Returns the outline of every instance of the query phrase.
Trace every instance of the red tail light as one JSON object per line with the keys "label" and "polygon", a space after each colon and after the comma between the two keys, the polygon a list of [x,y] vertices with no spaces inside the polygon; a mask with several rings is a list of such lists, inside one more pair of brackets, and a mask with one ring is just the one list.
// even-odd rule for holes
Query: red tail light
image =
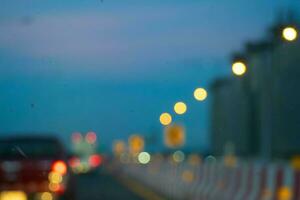
{"label": "red tail light", "polygon": [[69,165],[73,168],[75,168],[79,166],[81,161],[80,160],[79,158],[75,157],[71,158],[69,161]]}
{"label": "red tail light", "polygon": [[65,175],[67,172],[67,166],[65,162],[61,161],[55,161],[52,166],[52,171],[62,175]]}
{"label": "red tail light", "polygon": [[102,162],[102,157],[99,155],[91,155],[89,158],[89,163],[91,167],[98,167]]}

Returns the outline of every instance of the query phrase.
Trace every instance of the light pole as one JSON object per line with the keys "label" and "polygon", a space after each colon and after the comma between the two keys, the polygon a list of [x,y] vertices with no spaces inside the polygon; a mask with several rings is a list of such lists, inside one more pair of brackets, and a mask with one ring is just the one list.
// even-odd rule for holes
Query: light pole
{"label": "light pole", "polygon": [[187,109],[187,105],[183,102],[177,102],[174,106],[174,110],[176,114],[182,115],[182,114],[186,113]]}
{"label": "light pole", "polygon": [[203,88],[197,88],[196,90],[195,88],[194,94],[194,98],[198,101],[204,101],[207,97],[208,96],[207,91]]}

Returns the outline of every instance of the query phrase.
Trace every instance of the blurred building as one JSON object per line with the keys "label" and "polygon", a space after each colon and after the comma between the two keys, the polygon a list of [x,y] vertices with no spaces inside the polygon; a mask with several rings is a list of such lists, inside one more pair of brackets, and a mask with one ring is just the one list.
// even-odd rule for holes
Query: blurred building
{"label": "blurred building", "polygon": [[250,85],[250,90],[255,96],[257,104],[258,129],[260,137],[260,144],[261,155],[269,157],[288,157],[300,153],[300,140],[297,139],[300,129],[300,119],[299,115],[300,111],[300,94],[299,90],[300,82],[300,43],[299,40],[292,43],[286,43],[263,45],[253,49],[249,48],[249,60],[248,58]]}
{"label": "blurred building", "polygon": [[227,144],[232,144],[235,148],[236,155],[247,156],[260,156],[264,158],[288,158],[294,155],[300,155],[300,142],[299,138],[300,128],[300,44],[299,39],[292,42],[285,42],[280,38],[279,31],[283,26],[279,25],[272,29],[272,34],[266,40],[247,44],[246,51],[247,73],[241,77],[234,77],[217,80],[212,84],[211,89],[213,97],[212,110],[212,120],[211,127],[212,139],[211,143],[213,152],[217,155],[222,154]]}
{"label": "blurred building", "polygon": [[[229,78],[219,79],[220,80],[215,81],[211,88],[213,92],[212,111],[212,125],[213,123],[212,136],[213,146],[212,146],[214,154],[218,155],[222,155],[225,150],[225,146],[229,144],[236,146],[236,144],[240,144],[241,149],[238,149],[238,154],[245,155],[248,151],[247,146],[247,138],[244,137],[244,135],[248,135],[248,128],[245,120],[242,122],[238,119],[241,117],[244,118],[248,118],[248,110],[247,99],[242,89],[240,81],[236,81]],[[237,123],[239,120],[241,123]]]}
{"label": "blurred building", "polygon": [[212,150],[215,155],[221,155],[230,151],[234,151],[238,155],[245,156],[249,156],[254,153],[255,147],[255,143],[258,140],[253,141],[251,125],[251,108],[249,95],[245,89],[244,81],[240,79],[227,78],[217,80],[212,84],[211,89],[213,95],[212,106],[212,127],[211,131],[212,135]]}

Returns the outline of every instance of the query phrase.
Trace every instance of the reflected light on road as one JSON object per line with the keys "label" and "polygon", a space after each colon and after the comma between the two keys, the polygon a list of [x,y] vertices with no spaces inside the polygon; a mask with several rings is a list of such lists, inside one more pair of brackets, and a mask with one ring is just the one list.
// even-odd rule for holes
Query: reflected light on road
{"label": "reflected light on road", "polygon": [[207,91],[203,88],[197,88],[194,92],[194,96],[196,100],[200,101],[204,101],[207,97]]}
{"label": "reflected light on road", "polygon": [[183,102],[177,102],[174,106],[174,111],[178,114],[180,115],[183,114],[187,111],[187,107],[185,103]]}
{"label": "reflected light on road", "polygon": [[235,62],[234,64],[233,62],[232,69],[233,73],[238,76],[241,76],[246,73],[247,68],[245,64],[242,62]]}
{"label": "reflected light on road", "polygon": [[292,27],[287,27],[285,28],[284,28],[282,32],[282,36],[285,40],[290,41],[294,41],[297,37],[298,34],[296,29]]}
{"label": "reflected light on road", "polygon": [[160,116],[160,122],[161,124],[166,126],[170,124],[171,124],[172,120],[172,116],[168,113],[162,113]]}
{"label": "reflected light on road", "polygon": [[141,152],[140,154],[139,152],[138,159],[139,163],[144,164],[146,164],[150,162],[151,158],[150,154],[147,152]]}

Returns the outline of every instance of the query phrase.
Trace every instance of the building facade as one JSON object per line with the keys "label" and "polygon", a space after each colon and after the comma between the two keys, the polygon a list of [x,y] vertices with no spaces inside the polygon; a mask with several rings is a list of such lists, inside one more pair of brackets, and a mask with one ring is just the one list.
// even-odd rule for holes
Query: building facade
{"label": "building facade", "polygon": [[225,146],[229,143],[234,146],[236,155],[245,156],[261,157],[266,159],[277,158],[289,158],[296,155],[300,155],[300,40],[289,42],[285,42],[273,39],[272,41],[266,41],[253,43],[247,45],[246,61],[247,65],[247,71],[245,75],[240,77],[233,76],[215,81],[211,87],[213,99],[211,111],[211,144],[212,150],[215,155],[223,154]]}

